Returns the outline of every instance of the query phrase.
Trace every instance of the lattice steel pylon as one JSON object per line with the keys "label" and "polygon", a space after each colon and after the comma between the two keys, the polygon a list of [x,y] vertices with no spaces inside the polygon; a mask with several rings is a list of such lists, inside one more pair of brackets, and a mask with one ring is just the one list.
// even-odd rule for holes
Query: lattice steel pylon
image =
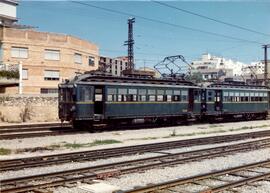
{"label": "lattice steel pylon", "polygon": [[134,61],[134,56],[133,47],[134,43],[133,34],[133,23],[135,23],[135,18],[129,18],[128,21],[128,40],[124,42],[126,43],[123,45],[127,45],[128,47],[128,68],[129,70],[133,70],[135,68]]}

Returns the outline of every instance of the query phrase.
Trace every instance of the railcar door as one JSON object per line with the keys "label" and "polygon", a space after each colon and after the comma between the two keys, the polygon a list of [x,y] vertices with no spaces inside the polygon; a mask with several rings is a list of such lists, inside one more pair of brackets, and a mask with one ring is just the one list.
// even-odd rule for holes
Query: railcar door
{"label": "railcar door", "polygon": [[104,87],[102,86],[96,86],[94,90],[95,94],[94,95],[94,113],[95,115],[99,115],[103,114],[104,110],[104,99],[105,101],[104,92]]}
{"label": "railcar door", "polygon": [[222,90],[215,90],[215,111],[222,111]]}
{"label": "railcar door", "polygon": [[202,89],[201,92],[201,113],[204,114],[205,114],[207,110],[206,95],[206,89]]}
{"label": "railcar door", "polygon": [[189,89],[188,94],[188,103],[189,101],[188,106],[188,110],[189,112],[193,112],[194,106],[194,89]]}

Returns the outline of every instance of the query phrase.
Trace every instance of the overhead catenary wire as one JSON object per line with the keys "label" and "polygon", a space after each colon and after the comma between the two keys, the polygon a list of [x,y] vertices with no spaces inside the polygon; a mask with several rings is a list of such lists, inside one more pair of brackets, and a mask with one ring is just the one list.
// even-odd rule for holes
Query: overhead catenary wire
{"label": "overhead catenary wire", "polygon": [[263,43],[256,41],[252,40],[248,40],[240,38],[227,35],[203,30],[190,27],[177,24],[175,24],[160,20],[146,17],[134,14],[116,10],[108,8],[102,7],[95,5],[83,2],[77,1],[70,1],[70,2],[82,5],[87,6],[98,9],[113,13],[114,13],[127,16],[130,17],[130,16],[138,18],[155,23],[157,23],[170,26],[184,29],[198,32],[211,35],[225,38],[239,41],[244,42],[248,42],[250,43],[262,45]]}
{"label": "overhead catenary wire", "polygon": [[185,13],[193,15],[206,19],[219,23],[232,27],[247,31],[258,34],[266,36],[270,36],[270,34],[265,33],[261,32],[238,25],[227,22],[217,19],[213,18],[200,14],[194,12],[181,8],[174,6],[164,2],[154,0],[150,0],[154,3],[158,3],[157,4],[171,8]]}

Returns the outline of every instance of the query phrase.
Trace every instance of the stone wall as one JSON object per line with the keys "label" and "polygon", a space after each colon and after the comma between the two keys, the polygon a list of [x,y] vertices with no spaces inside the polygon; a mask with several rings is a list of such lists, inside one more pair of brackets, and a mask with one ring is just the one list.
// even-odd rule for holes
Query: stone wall
{"label": "stone wall", "polygon": [[58,97],[54,95],[49,96],[41,95],[0,95],[0,122],[12,123],[33,122],[48,122],[59,121],[58,116]]}

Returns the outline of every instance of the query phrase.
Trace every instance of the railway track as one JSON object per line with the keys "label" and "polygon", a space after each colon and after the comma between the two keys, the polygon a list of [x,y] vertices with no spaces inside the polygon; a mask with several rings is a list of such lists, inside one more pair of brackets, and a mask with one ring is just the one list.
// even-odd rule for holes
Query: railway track
{"label": "railway track", "polygon": [[54,165],[72,162],[76,162],[91,161],[99,159],[103,159],[128,155],[136,154],[140,154],[148,152],[152,152],[170,149],[174,149],[184,147],[188,147],[198,145],[203,145],[221,143],[247,139],[252,138],[257,138],[270,136],[270,131],[266,131],[252,132],[248,133],[234,134],[225,135],[210,137],[197,138],[191,139],[174,141],[158,143],[146,144],[134,146],[130,146],[115,148],[111,148],[99,150],[84,151],[69,153],[58,154],[39,156],[23,158],[4,160],[0,160],[0,171],[17,170],[27,168]]}
{"label": "railway track", "polygon": [[233,190],[233,192],[240,192],[232,189],[246,185],[251,186],[258,186],[254,182],[262,181],[264,180],[269,181],[270,175],[270,161],[268,160],[266,161],[258,162],[228,169],[213,172],[176,180],[166,182],[158,184],[151,185],[122,192],[123,193],[141,193],[156,192],[154,193],[169,192],[173,193],[174,192],[178,193],[182,192],[189,193],[189,189],[196,190],[197,193],[215,193],[225,191]]}
{"label": "railway track", "polygon": [[[144,171],[150,169],[156,168],[160,168],[186,163],[194,161],[199,161],[205,159],[228,155],[240,152],[245,152],[256,149],[266,148],[270,147],[270,138],[265,139],[225,146],[204,149],[186,152],[168,154],[164,155],[147,158],[140,159],[94,166],[81,168],[70,170],[48,173],[30,176],[6,179],[1,180],[1,193],[10,193],[30,191],[44,191],[40,189],[50,188],[60,186],[70,186],[75,185],[78,181],[83,182],[90,182],[95,179],[102,179],[110,177],[117,176],[125,174]],[[139,191],[137,190],[133,190],[134,192]]]}
{"label": "railway track", "polygon": [[81,132],[83,131],[74,130],[69,124],[65,123],[66,124],[54,123],[45,123],[43,124],[34,124],[14,125],[0,126],[0,140],[9,139],[19,138],[23,138],[36,137],[53,135],[68,134],[77,132]]}

